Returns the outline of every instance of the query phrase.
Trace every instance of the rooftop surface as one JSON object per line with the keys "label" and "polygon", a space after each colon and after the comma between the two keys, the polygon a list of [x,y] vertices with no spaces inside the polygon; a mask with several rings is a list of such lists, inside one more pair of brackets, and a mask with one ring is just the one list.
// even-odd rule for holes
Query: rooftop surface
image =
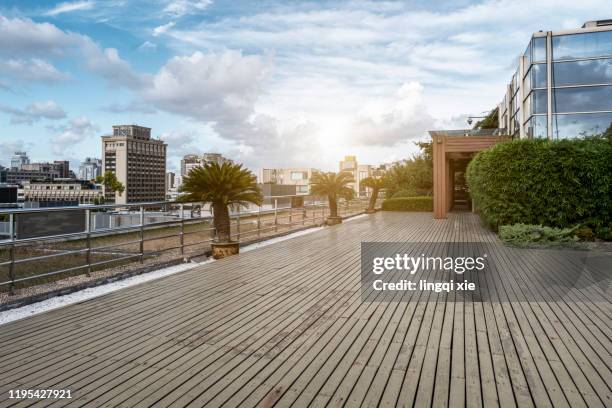
{"label": "rooftop surface", "polygon": [[[530,406],[612,406],[612,313],[610,288],[590,275],[578,286],[568,266],[559,263],[553,272],[556,285],[530,265],[531,250],[506,249],[473,213],[450,214],[447,220],[433,220],[430,213],[379,213],[249,252],[0,327],[1,407],[20,403],[8,399],[8,389],[71,389],[73,399],[58,402],[75,406],[280,406]],[[431,247],[443,242],[478,242],[500,250],[496,269],[488,275],[472,276],[487,296],[457,300],[453,294],[422,292],[418,301],[394,302],[362,302],[360,290],[360,245],[362,241],[415,241]]]}

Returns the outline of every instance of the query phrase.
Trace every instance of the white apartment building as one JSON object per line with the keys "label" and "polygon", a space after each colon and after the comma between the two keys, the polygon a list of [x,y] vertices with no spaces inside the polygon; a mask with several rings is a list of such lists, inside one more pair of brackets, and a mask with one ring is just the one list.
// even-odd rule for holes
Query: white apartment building
{"label": "white apartment building", "polygon": [[314,173],[318,172],[318,170],[313,168],[282,168],[270,169],[262,168],[258,175],[258,182],[264,184],[295,185],[296,187],[296,194],[301,195],[305,195],[309,194],[310,190],[309,184]]}
{"label": "white apartment building", "polygon": [[348,172],[352,175],[354,182],[349,185],[355,192],[355,196],[364,197],[369,195],[369,189],[361,185],[362,180],[368,177],[374,176],[378,177],[385,173],[386,165],[376,166],[364,164],[359,164],[357,161],[356,156],[351,155],[345,156],[344,160],[341,160],[339,164],[339,172]]}

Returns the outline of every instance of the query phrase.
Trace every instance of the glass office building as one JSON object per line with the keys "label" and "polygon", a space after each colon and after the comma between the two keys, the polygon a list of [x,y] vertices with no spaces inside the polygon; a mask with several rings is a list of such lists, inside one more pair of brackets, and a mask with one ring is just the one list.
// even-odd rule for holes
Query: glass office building
{"label": "glass office building", "polygon": [[507,88],[505,97],[499,105],[499,125],[506,133],[515,137],[561,139],[600,135],[607,131],[612,133],[612,20],[586,22],[581,29],[555,32],[535,32],[523,55],[519,57],[518,67]]}

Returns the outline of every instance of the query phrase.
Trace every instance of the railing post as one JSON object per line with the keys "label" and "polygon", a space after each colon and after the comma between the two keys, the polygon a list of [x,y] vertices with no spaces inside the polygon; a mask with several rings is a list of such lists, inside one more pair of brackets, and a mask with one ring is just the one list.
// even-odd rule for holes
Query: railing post
{"label": "railing post", "polygon": [[237,240],[240,241],[240,206],[238,206],[237,213],[237,218],[236,222],[237,230]]}
{"label": "railing post", "polygon": [[91,227],[91,214],[89,209],[87,209],[86,212],[86,241],[87,249],[86,256],[87,268],[87,272],[86,276],[90,276],[92,271],[91,268],[91,241],[90,237]]}
{"label": "railing post", "polygon": [[261,234],[261,205],[260,205],[258,210],[257,217],[257,235],[258,239],[260,238]]}
{"label": "railing post", "polygon": [[10,247],[10,255],[9,276],[11,282],[9,289],[10,294],[13,295],[15,294],[15,244],[14,219],[14,215],[12,212],[9,216],[9,232],[11,244]]}
{"label": "railing post", "polygon": [[289,227],[291,230],[293,222],[292,219],[293,208],[290,205],[289,212],[290,212],[289,217]]}
{"label": "railing post", "polygon": [[275,198],[274,203],[274,229],[276,233],[278,230],[278,200],[279,199]]}
{"label": "railing post", "polygon": [[183,218],[184,213],[183,208],[184,204],[180,204],[180,252],[181,256],[184,256],[184,216]]}
{"label": "railing post", "polygon": [[144,208],[141,204],[141,206],[139,206],[140,210],[140,263],[143,263],[144,251]]}

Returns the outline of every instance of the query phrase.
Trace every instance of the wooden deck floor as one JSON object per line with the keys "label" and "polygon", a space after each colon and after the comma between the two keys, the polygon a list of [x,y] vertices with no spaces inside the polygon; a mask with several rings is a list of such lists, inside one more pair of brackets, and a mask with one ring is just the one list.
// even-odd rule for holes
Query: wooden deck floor
{"label": "wooden deck floor", "polygon": [[[360,241],[483,242],[497,244],[496,236],[483,228],[474,214],[451,214],[448,220],[433,220],[430,214],[379,213],[332,228],[271,245],[201,267],[16,322],[0,327],[0,406],[58,405],[139,407],[144,406],[244,406],[249,407],[326,406],[547,407],[612,407],[612,297],[601,281],[577,287],[558,297],[555,289],[521,263],[525,257],[505,258],[497,274],[476,277],[489,296],[483,301],[453,299],[453,294],[422,292],[416,302],[362,302],[360,290]],[[73,399],[36,401],[8,399],[8,389],[71,389]],[[559,268],[558,280],[572,280],[569,272]]]}

